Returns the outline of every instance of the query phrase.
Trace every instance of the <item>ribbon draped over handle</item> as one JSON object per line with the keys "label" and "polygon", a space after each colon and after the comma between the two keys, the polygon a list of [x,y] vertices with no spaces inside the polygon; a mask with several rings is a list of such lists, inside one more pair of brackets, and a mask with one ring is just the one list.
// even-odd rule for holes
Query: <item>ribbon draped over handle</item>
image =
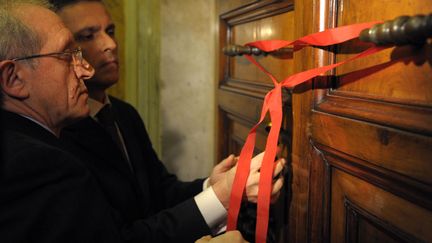
{"label": "ribbon draped over handle", "polygon": [[[245,55],[248,60],[254,64],[262,71],[267,74],[274,84],[274,88],[266,94],[263,105],[259,122],[253,126],[248,135],[245,143],[241,151],[237,169],[232,188],[228,211],[227,226],[227,230],[235,230],[245,187],[249,173],[256,137],[256,130],[269,111],[272,124],[266,143],[265,151],[260,172],[260,176],[257,207],[256,243],[265,243],[267,234],[269,218],[269,211],[272,187],[272,176],[275,165],[274,161],[277,153],[277,144],[283,116],[282,107],[282,87],[290,88],[307,81],[330,70],[346,63],[378,52],[389,47],[382,47],[372,46],[372,47],[357,55],[341,62],[308,70],[291,75],[280,82],[251,56]],[[256,41],[245,45],[258,48],[263,51],[268,52],[292,45],[294,52],[308,46],[328,46],[342,43],[357,38],[362,30],[369,28],[380,22],[364,23],[356,24],[334,28],[308,35],[293,41],[277,40]]]}

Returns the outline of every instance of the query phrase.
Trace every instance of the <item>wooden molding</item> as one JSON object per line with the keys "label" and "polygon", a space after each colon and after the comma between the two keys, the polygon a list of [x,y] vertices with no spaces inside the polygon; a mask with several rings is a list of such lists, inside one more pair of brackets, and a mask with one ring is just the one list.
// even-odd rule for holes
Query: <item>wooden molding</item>
{"label": "wooden molding", "polygon": [[248,81],[228,78],[221,84],[220,89],[238,93],[243,95],[252,97],[262,99],[265,97],[266,93],[270,91],[274,88],[272,84],[266,84]]}
{"label": "wooden molding", "polygon": [[421,206],[432,211],[432,186],[422,182],[381,167],[341,152],[321,144],[314,144],[323,154],[325,161],[329,163],[330,166],[343,171],[359,178],[367,182],[377,186],[398,196]]}
{"label": "wooden molding", "polygon": [[[335,150],[329,147],[310,141],[313,151],[310,158],[311,162],[309,186],[308,223],[308,242],[330,242],[331,199],[332,195],[331,187],[332,183],[332,171],[336,169],[357,177],[367,182],[423,207],[429,210],[432,208],[432,187],[413,179],[371,164],[367,162]],[[357,242],[358,223],[361,218],[368,221],[376,227],[403,242],[422,242],[416,238],[383,221],[352,203],[349,199],[345,199],[346,230],[345,234],[346,242]]]}
{"label": "wooden molding", "polygon": [[308,242],[330,242],[330,229],[331,183],[331,166],[326,159],[322,151],[313,144],[313,141],[310,142],[312,148],[311,155],[311,165],[309,179],[310,177],[309,184],[308,229]]}
{"label": "wooden molding", "polygon": [[408,105],[386,102],[370,100],[353,97],[334,95],[330,94],[325,95],[325,96],[320,103],[315,106],[315,110],[344,117],[370,122],[407,131],[428,135],[432,135],[432,115],[432,109],[425,107]]}
{"label": "wooden molding", "polygon": [[388,222],[386,222],[377,217],[366,210],[360,207],[351,201],[347,198],[345,198],[344,201],[346,220],[346,229],[345,234],[346,238],[346,242],[354,243],[358,243],[358,229],[360,220],[365,220],[380,230],[384,232],[389,236],[400,242],[423,242],[414,236],[403,231]]}
{"label": "wooden molding", "polygon": [[[232,27],[239,24],[245,23],[264,18],[277,15],[285,12],[292,11],[294,8],[293,2],[284,0],[273,0],[271,1],[257,1],[220,15],[220,42],[219,49],[228,44],[232,44]],[[220,54],[219,59],[220,67],[222,67],[219,84],[236,85],[240,85],[240,88],[245,86],[241,84],[250,84],[255,85],[251,82],[230,79],[230,66],[232,58]],[[254,91],[262,89],[264,86],[264,90],[269,90],[270,85],[268,86],[262,85]],[[258,94],[252,92],[249,94],[256,96],[264,92],[258,92]]]}
{"label": "wooden molding", "polygon": [[241,7],[232,10],[228,12],[224,13],[220,15],[221,20],[225,21],[229,26],[248,22],[267,17],[275,15],[292,10],[294,5],[293,6],[293,1],[283,0],[266,0],[264,1],[256,1]]}

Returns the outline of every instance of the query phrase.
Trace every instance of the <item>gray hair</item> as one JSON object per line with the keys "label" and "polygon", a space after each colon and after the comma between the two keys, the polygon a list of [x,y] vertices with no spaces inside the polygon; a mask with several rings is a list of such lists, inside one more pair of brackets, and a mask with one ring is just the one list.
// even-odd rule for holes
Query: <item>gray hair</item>
{"label": "gray hair", "polygon": [[6,60],[15,58],[28,56],[36,54],[41,50],[43,43],[41,36],[39,36],[37,32],[29,27],[21,21],[17,13],[17,9],[24,4],[28,4],[35,5],[50,9],[54,9],[49,2],[44,0],[0,0],[0,28],[1,32],[0,39],[0,60]]}

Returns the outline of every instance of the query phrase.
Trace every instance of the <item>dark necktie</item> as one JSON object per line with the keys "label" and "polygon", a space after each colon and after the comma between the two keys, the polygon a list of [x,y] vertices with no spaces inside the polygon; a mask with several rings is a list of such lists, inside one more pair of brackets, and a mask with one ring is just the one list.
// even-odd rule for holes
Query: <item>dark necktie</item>
{"label": "dark necktie", "polygon": [[133,167],[132,167],[127,155],[123,144],[121,140],[120,135],[117,129],[115,120],[114,115],[111,109],[110,105],[106,105],[97,113],[96,117],[97,117],[99,122],[111,136],[113,140],[121,151],[124,158],[128,163],[128,165],[133,172]]}

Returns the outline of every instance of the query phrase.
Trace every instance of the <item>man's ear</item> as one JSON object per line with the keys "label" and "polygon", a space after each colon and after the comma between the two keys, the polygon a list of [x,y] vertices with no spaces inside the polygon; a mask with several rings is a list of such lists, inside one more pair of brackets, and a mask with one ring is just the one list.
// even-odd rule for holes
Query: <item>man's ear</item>
{"label": "man's ear", "polygon": [[16,98],[21,99],[27,98],[29,95],[27,88],[24,81],[20,77],[18,74],[19,66],[14,61],[6,60],[0,62],[0,84],[3,91],[6,95]]}

